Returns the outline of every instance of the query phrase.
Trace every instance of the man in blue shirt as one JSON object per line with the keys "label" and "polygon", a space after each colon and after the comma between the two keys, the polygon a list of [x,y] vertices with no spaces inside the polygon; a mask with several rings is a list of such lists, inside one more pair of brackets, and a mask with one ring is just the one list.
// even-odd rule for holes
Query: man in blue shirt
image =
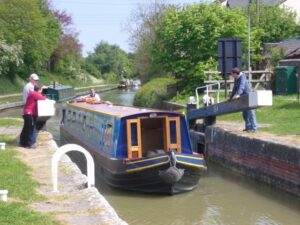
{"label": "man in blue shirt", "polygon": [[[234,79],[234,86],[229,100],[236,99],[243,95],[249,94],[251,91],[246,75],[244,73],[240,72],[239,68],[233,68],[231,74]],[[251,132],[255,132],[257,128],[256,122],[256,118],[254,110],[247,110],[242,112],[243,118],[245,122],[245,127],[244,131]]]}

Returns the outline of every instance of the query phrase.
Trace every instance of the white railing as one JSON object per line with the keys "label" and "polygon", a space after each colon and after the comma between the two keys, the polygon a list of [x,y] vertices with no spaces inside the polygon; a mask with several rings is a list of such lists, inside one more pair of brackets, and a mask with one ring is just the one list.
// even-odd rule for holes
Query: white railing
{"label": "white railing", "polygon": [[88,188],[89,188],[95,185],[95,170],[94,161],[92,157],[89,152],[82,147],[78,145],[74,144],[66,144],[58,149],[54,154],[52,158],[52,164],[51,162],[52,170],[52,171],[53,192],[58,192],[58,163],[62,156],[68,152],[73,151],[79,151],[79,152],[83,153],[86,158],[87,162],[87,172]]}
{"label": "white railing", "polygon": [[[196,100],[197,108],[199,108],[199,96],[198,91],[202,89],[206,89],[206,95],[210,96],[209,95],[209,91],[212,87],[217,85],[218,86],[217,95],[217,103],[219,103],[219,98],[220,88],[220,84],[219,82],[215,82],[217,83],[209,84],[204,86],[198,87],[195,89],[196,96]],[[208,104],[207,102],[206,104]]]}

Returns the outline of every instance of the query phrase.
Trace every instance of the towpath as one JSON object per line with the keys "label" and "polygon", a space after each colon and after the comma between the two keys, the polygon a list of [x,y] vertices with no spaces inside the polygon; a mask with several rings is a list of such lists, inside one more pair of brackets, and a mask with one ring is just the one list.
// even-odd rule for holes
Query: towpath
{"label": "towpath", "polygon": [[260,131],[260,127],[265,126],[269,126],[267,125],[261,125],[258,127],[258,131],[255,133],[251,133],[243,132],[244,127],[244,123],[240,123],[229,121],[231,122],[223,121],[217,121],[216,126],[224,129],[238,134],[244,136],[250,136],[259,139],[276,143],[280,143],[284,145],[290,146],[294,146],[299,147],[300,145],[300,136],[296,134],[294,135],[277,135],[262,131]]}
{"label": "towpath", "polygon": [[[59,163],[58,186],[59,193],[54,193],[52,190],[51,171],[51,162],[53,154],[58,148],[50,133],[46,132],[41,132],[38,137],[38,144],[36,149],[27,149],[19,147],[15,147],[19,159],[29,166],[31,169],[31,176],[41,184],[36,191],[46,197],[44,201],[32,203],[31,206],[35,211],[51,213],[57,220],[62,222],[62,224],[83,225],[108,225],[112,224],[117,225],[126,225],[127,223],[120,219],[115,211],[106,200],[98,191],[96,188],[84,188],[87,181],[86,176],[82,174],[78,168],[67,156],[63,156],[61,162]],[[20,132],[20,128],[11,126],[12,127],[0,127],[0,133],[3,133],[13,135],[17,138]]]}

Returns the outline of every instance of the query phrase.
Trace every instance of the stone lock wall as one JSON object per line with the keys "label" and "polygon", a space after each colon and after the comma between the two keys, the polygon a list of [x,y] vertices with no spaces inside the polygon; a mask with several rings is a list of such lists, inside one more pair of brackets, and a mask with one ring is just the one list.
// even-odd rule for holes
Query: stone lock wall
{"label": "stone lock wall", "polygon": [[242,174],[264,182],[291,193],[300,196],[300,147],[292,146],[288,146],[255,138],[255,135],[249,136],[244,136],[211,126],[206,128],[205,133],[205,152],[206,158],[222,165],[227,168]]}

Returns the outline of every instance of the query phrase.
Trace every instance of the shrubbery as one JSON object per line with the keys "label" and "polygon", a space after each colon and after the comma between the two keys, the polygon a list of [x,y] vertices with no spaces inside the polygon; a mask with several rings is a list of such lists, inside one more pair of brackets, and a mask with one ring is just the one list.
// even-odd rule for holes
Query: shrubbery
{"label": "shrubbery", "polygon": [[170,85],[174,84],[177,82],[173,79],[169,78],[156,78],[147,83],[140,88],[136,93],[134,100],[134,105],[137,106],[143,107],[158,108],[160,107],[163,100],[167,100],[171,98],[173,96],[170,96],[167,92],[167,86]]}

